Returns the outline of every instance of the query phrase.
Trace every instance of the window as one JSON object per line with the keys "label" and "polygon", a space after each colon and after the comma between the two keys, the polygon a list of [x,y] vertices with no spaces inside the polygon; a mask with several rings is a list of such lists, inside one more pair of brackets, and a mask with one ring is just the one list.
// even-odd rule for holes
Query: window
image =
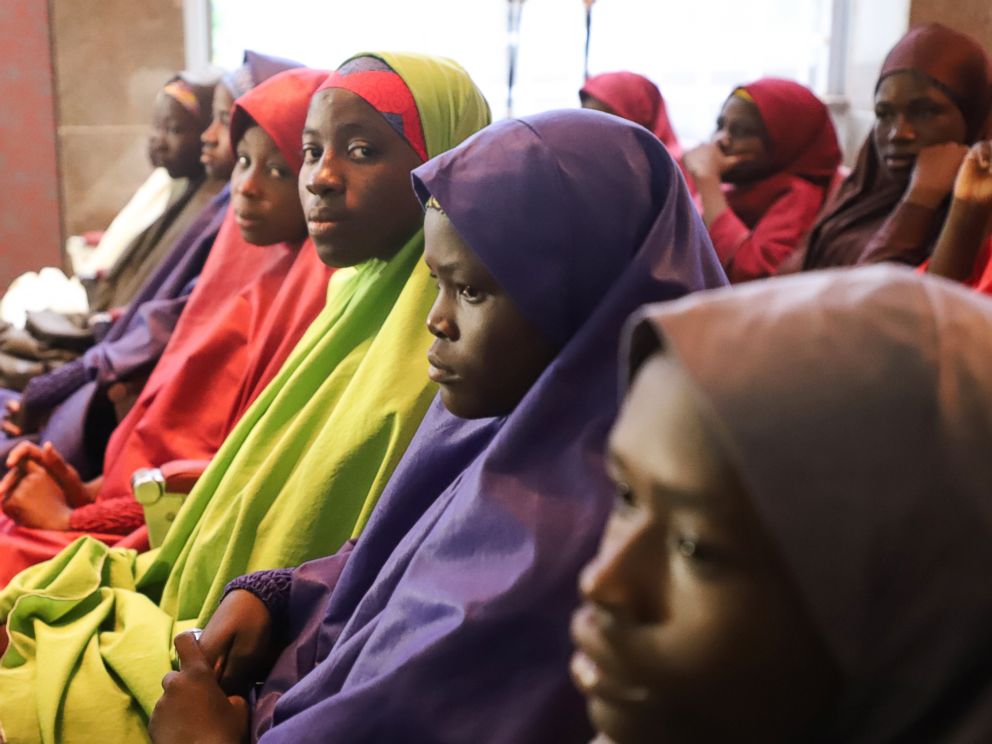
{"label": "window", "polygon": [[[590,73],[629,68],[658,82],[679,136],[687,145],[710,136],[719,107],[734,85],[766,75],[789,77],[808,84],[818,93],[839,92],[830,83],[831,28],[837,27],[836,10],[848,0],[643,0],[598,0],[593,9]],[[214,64],[229,68],[237,66],[245,47],[290,58],[318,67],[331,68],[358,51],[400,49],[448,56],[463,64],[486,95],[497,119],[507,114],[507,0],[279,0],[276,13],[271,0],[211,0],[210,47]],[[514,104],[514,115],[578,105],[577,92],[582,82],[585,12],[582,0],[525,0],[522,11]]]}

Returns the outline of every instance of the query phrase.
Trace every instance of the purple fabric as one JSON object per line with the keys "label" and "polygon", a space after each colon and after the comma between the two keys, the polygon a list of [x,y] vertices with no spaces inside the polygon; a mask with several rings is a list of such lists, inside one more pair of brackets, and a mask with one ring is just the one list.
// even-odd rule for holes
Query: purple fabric
{"label": "purple fabric", "polygon": [[286,59],[267,55],[247,49],[244,54],[242,66],[223,76],[220,80],[235,98],[239,98],[257,85],[280,72],[290,69],[302,67],[301,63]]}
{"label": "purple fabric", "polygon": [[[151,371],[169,339],[212,246],[229,204],[231,190],[226,186],[193,222],[123,314],[113,325],[103,340],[91,348],[66,372],[55,371],[30,382],[22,397],[22,403],[35,413],[39,402],[52,409],[50,418],[39,433],[26,437],[36,441],[52,441],[59,452],[87,478],[98,475],[102,466],[103,449],[117,419],[104,393],[111,384]],[[0,450],[4,455],[21,439],[1,436]]]}
{"label": "purple fabric", "polygon": [[[561,352],[509,417],[497,422],[463,422],[434,405],[395,474],[352,554],[306,564],[295,575],[289,616],[302,626],[310,622],[311,636],[287,649],[263,688],[253,724],[265,744],[293,741],[584,742],[591,736],[581,699],[568,680],[568,619],[575,605],[578,571],[594,552],[613,493],[601,457],[607,432],[618,406],[617,342],[624,319],[640,305],[727,283],[674,162],[654,135],[619,118],[588,111],[566,111],[498,123],[414,171],[415,186],[422,202],[430,193],[524,313],[561,346]],[[429,464],[443,462],[452,441],[456,466],[434,479]]]}

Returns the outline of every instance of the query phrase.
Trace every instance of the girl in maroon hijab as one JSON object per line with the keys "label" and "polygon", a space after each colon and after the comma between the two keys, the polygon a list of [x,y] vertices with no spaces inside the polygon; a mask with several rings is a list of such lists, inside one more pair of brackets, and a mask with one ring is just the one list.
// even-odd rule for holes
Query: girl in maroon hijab
{"label": "girl in maroon hijab", "polygon": [[698,190],[704,220],[719,257],[732,283],[773,275],[781,263],[796,250],[822,206],[842,159],[832,121],[824,104],[806,87],[786,79],[765,78],[736,89],[722,106],[714,139],[686,152],[683,160]]}
{"label": "girl in maroon hijab", "polygon": [[820,272],[707,293],[646,309],[633,327],[628,358],[637,376],[610,439],[609,469],[617,485],[617,498],[599,550],[580,580],[585,604],[572,620],[578,649],[571,666],[603,744],[738,742],[826,744],[971,743],[992,741],[992,595],[987,574],[992,558],[992,456],[992,303],[960,287],[898,267],[879,266],[853,271]]}
{"label": "girl in maroon hijab", "polygon": [[968,36],[936,23],[913,27],[891,50],[883,64],[875,92],[876,121],[873,132],[864,143],[855,168],[812,230],[802,266],[804,270],[882,261],[897,261],[917,266],[929,257],[945,217],[955,175],[969,145],[980,139],[992,105],[992,65],[982,46]]}
{"label": "girl in maroon hijab", "polygon": [[618,116],[638,124],[651,131],[658,137],[675,160],[680,161],[682,154],[682,149],[668,115],[665,102],[657,86],[650,79],[632,72],[622,71],[605,73],[589,77],[579,92],[580,100],[584,108],[598,110]]}

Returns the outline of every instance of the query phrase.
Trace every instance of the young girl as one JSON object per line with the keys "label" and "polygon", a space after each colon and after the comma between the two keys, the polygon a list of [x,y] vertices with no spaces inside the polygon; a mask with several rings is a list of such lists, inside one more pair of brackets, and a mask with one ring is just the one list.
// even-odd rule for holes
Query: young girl
{"label": "young girl", "polygon": [[[302,160],[298,145],[310,96],[327,75],[324,71],[294,70],[275,77],[239,99],[231,129],[239,153],[233,181],[232,207],[199,283],[174,335],[133,409],[111,435],[102,478],[87,485],[63,462],[56,449],[21,445],[8,458],[14,469],[0,486],[7,518],[0,520],[0,580],[4,585],[23,567],[50,557],[84,533],[112,543],[143,525],[143,510],[130,494],[129,480],[134,470],[178,458],[211,458],[248,403],[241,398],[248,391],[260,392],[277,371],[272,366],[285,359],[325,301],[328,273],[305,242],[306,228],[297,193],[296,176]],[[243,141],[246,131],[271,137],[266,149],[251,151],[252,141]],[[62,430],[65,437],[78,437],[82,447],[93,430],[89,429]],[[252,215],[250,227],[237,226],[238,215]],[[262,155],[262,169],[255,161]]]}
{"label": "young girl", "polygon": [[992,738],[992,648],[989,637],[992,597],[986,577],[992,556],[992,460],[987,449],[992,431],[992,369],[992,304],[960,287],[889,266],[865,270],[790,278],[648,308],[630,334],[628,354],[634,381],[610,440],[609,466],[618,495],[597,556],[584,570],[580,587],[586,601],[571,625],[578,648],[571,667],[603,742],[927,742],[979,742]]}
{"label": "young girl", "polygon": [[725,283],[722,273],[673,161],[654,136],[613,116],[569,110],[495,124],[456,150],[414,171],[415,188],[427,207],[425,259],[439,286],[426,323],[436,338],[427,356],[429,374],[441,387],[439,403],[431,410],[341,574],[343,554],[287,571],[239,579],[203,633],[202,646],[184,635],[176,640],[184,672],[169,677],[152,728],[155,741],[237,741],[247,722],[242,708],[230,704],[209,669],[215,669],[229,691],[243,694],[255,679],[265,678],[265,657],[287,645],[259,695],[251,726],[263,741],[422,741],[563,742],[588,740],[579,698],[568,688],[566,627],[579,565],[591,552],[608,504],[609,487],[596,453],[615,412],[616,361],[607,352],[628,312],[648,298],[665,298]]}
{"label": "young girl", "polygon": [[[23,573],[0,596],[0,615],[6,615],[11,642],[0,671],[0,720],[10,734],[53,739],[88,726],[91,739],[144,740],[145,721],[161,692],[160,679],[169,668],[171,639],[177,630],[207,623],[227,582],[246,571],[289,565],[332,551],[360,528],[435,393],[421,372],[430,337],[422,322],[431,301],[431,280],[422,262],[422,215],[409,187],[410,165],[451,147],[489,122],[489,107],[466,73],[451,61],[415,55],[386,54],[354,58],[326,80],[312,102],[304,129],[304,166],[299,180],[305,215],[321,256],[339,266],[354,262],[354,268],[334,275],[326,305],[275,377],[240,420],[185,503],[160,550],[134,561],[133,552],[111,549],[83,538],[50,562]],[[51,647],[34,632],[41,617],[27,610],[37,599],[50,606],[68,601],[81,613],[65,624],[41,611],[76,642]],[[55,706],[37,705],[35,679],[57,668],[67,681]],[[43,646],[57,655],[41,661],[32,650]],[[59,587],[86,587],[61,601]],[[71,651],[81,644],[92,651],[84,660]],[[254,215],[244,211],[240,222],[250,228]],[[112,607],[96,599],[113,595]],[[99,725],[89,722],[99,710]]]}
{"label": "young girl", "polygon": [[834,128],[825,105],[809,90],[796,82],[774,78],[765,78],[736,89],[722,106],[714,139],[685,152],[684,163],[698,191],[703,217],[718,254],[732,283],[776,274],[780,264],[795,251],[821,208],[842,159]]}
{"label": "young girl", "polygon": [[[99,434],[111,430],[133,404],[171,336],[215,242],[230,201],[230,189],[226,186],[197,218],[120,317],[115,320],[104,338],[79,358],[50,373],[31,379],[21,396],[10,401],[8,418],[3,427],[7,437],[0,436],[0,450],[4,459],[22,435],[34,441],[51,441],[59,453],[86,476],[100,472],[100,463],[87,461],[87,454],[103,452],[107,440]],[[213,121],[201,136],[201,159],[209,177],[227,182],[235,164],[229,137],[229,117],[234,98],[244,94],[272,75],[296,65],[248,51],[245,65],[218,83],[213,96]],[[86,431],[86,452],[82,451],[81,431]]]}
{"label": "young girl", "polygon": [[875,94],[876,126],[862,148],[855,167],[810,233],[802,266],[805,270],[892,260],[917,266],[929,257],[947,213],[946,202],[968,145],[980,139],[992,106],[992,61],[979,43],[965,35],[936,23],[914,27],[895,45],[883,63]]}

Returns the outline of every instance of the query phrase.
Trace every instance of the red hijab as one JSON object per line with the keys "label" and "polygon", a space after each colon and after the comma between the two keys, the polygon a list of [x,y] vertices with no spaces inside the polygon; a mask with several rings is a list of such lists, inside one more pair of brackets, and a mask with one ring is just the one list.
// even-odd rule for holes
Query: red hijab
{"label": "red hijab", "polygon": [[[170,342],[133,409],[115,430],[107,449],[101,500],[130,496],[129,480],[135,468],[156,466],[173,459],[211,459],[232,426],[271,379],[324,304],[330,271],[320,263],[308,240],[302,246],[285,244],[261,248],[247,243],[241,238],[230,211],[196,288]],[[254,121],[273,138],[288,163],[298,172],[302,162],[300,142],[310,98],[328,73],[309,69],[293,69],[278,75],[239,98],[231,121],[232,143],[236,143]]]}
{"label": "red hijab", "polygon": [[727,186],[726,197],[732,210],[748,227],[753,227],[767,211],[770,205],[792,188],[796,179],[802,179],[820,188],[810,194],[820,202],[825,198],[826,190],[840,165],[842,158],[834,127],[826,107],[808,88],[794,81],[768,77],[739,87],[757,108],[768,136],[768,146],[774,173],[756,182]]}
{"label": "red hijab", "polygon": [[579,91],[580,98],[590,96],[608,105],[617,115],[641,125],[655,134],[666,147],[674,159],[681,158],[682,150],[673,127],[669,119],[665,102],[657,86],[648,78],[632,72],[621,71],[604,73],[590,77]]}
{"label": "red hijab", "polygon": [[[911,71],[924,76],[956,103],[964,116],[968,130],[968,145],[978,139],[992,111],[992,62],[982,46],[970,37],[940,24],[933,23],[914,27],[891,50],[883,63],[876,87],[886,77],[894,73]],[[853,172],[841,185],[828,208],[811,231],[803,265],[804,270],[849,265],[857,262],[868,242],[895,208],[902,197],[907,184],[884,179],[871,133],[863,145]],[[926,255],[907,257],[918,264]]]}

